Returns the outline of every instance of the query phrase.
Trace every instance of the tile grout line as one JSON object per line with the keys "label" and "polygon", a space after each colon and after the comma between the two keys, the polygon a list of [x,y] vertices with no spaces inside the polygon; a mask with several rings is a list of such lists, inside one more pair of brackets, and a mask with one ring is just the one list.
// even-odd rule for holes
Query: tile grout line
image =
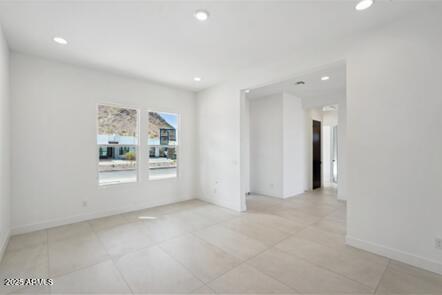
{"label": "tile grout line", "polygon": [[293,254],[286,251],[282,249],[276,248],[278,250],[290,256],[295,256],[295,257],[304,261],[315,266],[324,270],[335,274],[341,277],[345,278],[354,282],[360,285],[368,288],[373,290],[373,287],[371,287],[367,285],[352,278],[346,276],[345,274],[339,273],[333,270],[321,265],[314,262],[304,257]]}
{"label": "tile grout line", "polygon": [[[289,255],[294,255],[299,258],[312,264],[325,270],[329,271],[346,278],[362,285],[367,287],[371,289],[373,289],[373,287],[367,285],[352,278],[351,278],[344,274],[340,273],[321,265],[317,264],[314,262],[304,257],[294,254],[288,253],[288,252],[281,249],[280,250]],[[384,270],[376,287],[374,290],[373,294],[375,293],[385,272],[391,261],[391,260],[383,256],[379,256],[388,260],[386,267]],[[308,241],[318,245],[326,248],[336,250],[332,248],[334,247],[326,246],[324,245],[315,241],[306,240]],[[295,236],[305,230],[307,230],[312,227],[315,227],[312,225],[308,226],[292,236]],[[332,214],[336,211],[336,210],[331,213],[323,218],[321,220]],[[327,232],[319,228],[316,229],[323,232]],[[332,234],[337,235],[339,234],[332,233]],[[381,264],[379,263],[375,263],[379,265]],[[372,255],[373,253],[368,252]],[[344,246],[346,245],[344,242]],[[305,239],[300,238],[303,240]]]}
{"label": "tile grout line", "polygon": [[272,276],[262,272],[262,271],[247,263],[248,262],[260,255],[274,248],[275,248],[276,245],[292,237],[293,235],[291,234],[285,238],[282,239],[276,243],[272,245],[268,248],[245,260],[243,264],[245,264],[250,267],[251,267],[260,273],[271,278],[275,280],[292,290],[298,293],[300,293],[300,291],[292,287],[287,285],[287,284]]}
{"label": "tile grout line", "polygon": [[[235,258],[241,261],[240,263],[236,265],[232,268],[223,272],[206,283],[202,281],[196,274],[183,264],[179,260],[168,253],[159,245],[166,241],[162,241],[158,246],[158,247],[175,261],[181,265],[187,270],[195,277],[211,289],[208,284],[214,281],[231,271],[246,263],[249,260],[273,247],[267,248],[253,256],[243,261],[236,257]],[[195,232],[204,229],[203,227],[202,229],[192,231],[187,233],[202,242],[207,243],[224,253],[230,256],[234,256],[226,252],[222,249],[202,239],[195,235]],[[298,291],[277,280],[276,280],[293,291],[298,292]],[[218,225],[222,223],[230,221],[231,220],[224,220],[224,221],[211,225],[213,226]],[[265,274],[260,271],[257,271],[265,276],[271,277]],[[216,290],[212,290],[217,294],[220,294]],[[237,218],[239,217],[233,216],[231,219]],[[207,228],[211,226],[208,226],[204,228]],[[285,238],[281,240],[282,242]],[[199,288],[195,289],[196,290]]]}
{"label": "tile grout line", "polygon": [[[271,249],[277,244],[291,237],[290,235],[285,238],[282,239],[275,244],[257,253],[246,259],[231,269],[221,274],[215,278],[209,281],[208,283],[212,282],[218,279],[229,272],[233,271],[234,270],[243,265],[246,265],[253,268],[261,274],[267,277],[271,278],[285,286],[291,290],[292,290],[299,293],[299,291],[294,288],[287,285],[283,282],[267,274],[266,274],[252,266],[247,263],[249,261],[261,254]],[[221,250],[226,253],[223,249],[219,249]],[[227,253],[229,256],[230,254]]]}
{"label": "tile grout line", "polygon": [[[48,272],[48,277],[51,276],[50,271],[50,262],[49,245],[49,232],[46,228],[45,230],[46,236],[46,244],[47,254]],[[53,285],[49,286],[49,293],[51,294],[53,293],[52,286]],[[53,284],[55,284],[55,280],[54,279]]]}
{"label": "tile grout line", "polygon": [[[312,227],[314,227],[313,225],[326,218],[337,211],[341,208],[337,208],[328,214],[320,218],[318,221],[304,227],[304,228],[297,232],[292,234],[288,237],[280,241],[272,246],[266,250],[258,254],[258,255],[264,252],[268,250],[275,249],[283,252],[287,254],[288,255],[292,256],[294,255],[278,248],[276,248],[277,245],[286,240],[290,238],[294,237],[298,234]],[[297,255],[295,255],[297,258],[303,260],[316,266],[324,270],[328,271],[345,278],[354,282],[358,284],[366,287],[370,289],[373,289],[373,287],[370,287],[360,282],[346,276],[324,267],[313,262],[303,257],[301,257]],[[280,218],[285,218],[285,219],[290,221],[290,219],[283,217]],[[315,242],[313,243],[318,244],[321,246],[324,246],[320,244]],[[371,292],[373,295],[376,290],[375,290]],[[278,215],[270,214],[271,215],[277,216],[279,217]],[[295,289],[296,293],[297,292],[299,291]],[[330,248],[332,247],[328,247],[326,248]],[[273,277],[273,278],[277,280],[277,279]],[[382,280],[382,275],[381,278]]]}
{"label": "tile grout line", "polygon": [[[287,285],[283,282],[276,278],[270,275],[266,274],[252,266],[247,263],[248,262],[259,255],[276,247],[276,245],[294,236],[295,235],[311,226],[312,225],[304,225],[300,230],[294,233],[292,232],[282,231],[288,234],[288,236],[282,239],[265,249],[248,258],[233,268],[223,273],[217,277],[208,282],[209,283],[214,281],[222,276],[227,273],[239,267],[244,264],[250,267],[251,267],[263,275],[273,279],[290,289],[298,293],[300,292],[294,288]],[[284,217],[280,216],[270,213],[262,213],[264,214],[278,217],[283,219],[292,223],[297,223],[293,221]],[[243,235],[248,238],[254,240],[254,239],[243,234],[233,229],[232,230],[241,235]],[[224,250],[220,249],[224,252],[226,252]]]}
{"label": "tile grout line", "polygon": [[[327,268],[321,265],[317,264],[310,260],[301,256],[294,254],[288,252],[278,248],[276,248],[276,246],[285,240],[289,238],[296,238],[296,234],[297,235],[304,231],[309,229],[310,228],[314,227],[313,225],[317,223],[315,223],[310,225],[306,226],[298,232],[294,233],[290,236],[274,245],[269,249],[274,248],[287,254],[287,255],[294,256],[309,263],[314,265],[322,269],[343,277],[352,281],[368,288],[373,289],[373,287],[368,286],[364,283],[362,283],[354,279],[350,278],[343,274],[337,272],[333,270]],[[322,245],[322,244],[312,241],[311,240],[312,243],[325,247],[329,249],[334,249],[331,247]],[[332,214],[337,210],[340,210],[338,209],[334,210],[334,211],[320,219],[321,220]],[[319,229],[317,230],[324,231],[320,229]]]}
{"label": "tile grout line", "polygon": [[[277,281],[283,284],[296,292],[302,294],[300,291],[294,288],[287,285],[283,282],[278,279],[278,278],[273,276],[269,274],[263,273],[262,271],[251,265],[247,264],[248,265],[256,270],[261,273],[272,278]],[[277,248],[276,249],[276,245],[283,241],[292,237],[294,236],[290,236],[285,239],[282,240],[276,244],[267,249],[266,250],[259,253],[255,256],[251,258],[253,258],[265,252],[272,250],[277,250],[285,253],[291,256],[292,256],[291,254]],[[295,256],[298,258],[305,261],[310,264],[312,264],[319,267],[319,266],[312,263],[311,262],[301,258],[302,257]],[[246,260],[245,263],[247,262]],[[322,268],[321,266],[320,268]],[[326,268],[325,270],[327,270]]]}
{"label": "tile grout line", "polygon": [[[128,290],[132,293],[130,294],[135,294],[134,292],[125,278],[121,272],[113,258],[110,254],[108,250],[105,246],[103,242],[96,231],[94,227],[88,222],[88,223],[96,237],[106,252],[109,257],[112,264],[121,278],[124,282],[128,288]],[[94,265],[98,265],[100,263],[98,263]],[[120,258],[122,257],[117,257]],[[128,222],[127,224],[129,224]]]}
{"label": "tile grout line", "polygon": [[[91,264],[86,266],[80,267],[70,271],[63,273],[57,274],[53,276],[54,280],[54,286],[55,284],[55,279],[58,278],[65,277],[63,276],[69,275],[76,272],[85,270],[86,269],[96,266],[103,263],[107,261],[111,261],[113,262],[112,256],[108,254],[108,253],[105,247],[103,246],[101,241],[93,229],[87,221],[88,224],[91,228],[91,230],[94,235],[98,240],[100,244],[104,249],[108,257],[107,256],[108,259]],[[60,239],[62,240],[56,241],[57,242],[64,240],[65,239]],[[67,238],[64,238],[66,239],[73,238],[71,237]],[[49,254],[48,256],[48,262],[49,260]],[[51,289],[51,295],[52,293],[52,287]],[[48,242],[48,246],[49,248],[49,244]],[[129,286],[129,290],[131,290],[130,288]]]}
{"label": "tile grout line", "polygon": [[[46,242],[45,242],[41,245],[22,247],[24,248],[14,250],[10,250],[10,251],[15,252],[24,251],[22,250],[32,249],[39,246],[44,247],[46,253],[47,259],[46,258],[47,266],[47,277],[45,278],[49,278],[49,254],[48,245],[47,230],[45,229],[41,231],[47,232],[46,233]],[[27,286],[22,285],[18,286],[11,286],[14,287],[10,289],[6,289],[6,293],[4,293],[5,295],[14,294],[13,292],[15,292],[29,288],[36,287],[36,285],[29,285]],[[51,294],[51,290],[49,288],[49,294]],[[5,249],[5,255],[6,253],[7,246]],[[11,241],[10,239],[7,247]],[[0,293],[0,294],[4,294],[2,293]]]}
{"label": "tile grout line", "polygon": [[374,294],[376,294],[386,273],[390,265],[392,260],[390,259],[388,259],[388,262],[386,268],[385,268],[375,289]]}
{"label": "tile grout line", "polygon": [[[296,237],[300,233],[311,228],[320,221],[326,218],[334,213],[339,210],[341,208],[337,208],[328,214],[320,218],[318,221],[304,227],[304,228],[297,232],[292,234],[288,237],[287,238],[280,241],[276,244],[274,245],[270,248],[268,250],[274,248],[283,252],[291,256],[293,256],[293,254],[289,253],[288,252],[278,248],[276,248],[276,245],[280,243],[289,238]],[[296,257],[307,262],[312,264],[322,269],[343,277],[370,289],[374,289],[371,287],[354,279],[350,278],[343,274],[337,272],[333,270],[327,268],[321,265],[319,265],[303,257],[299,256],[295,254]],[[312,243],[314,243],[327,248],[333,248],[331,247],[325,246],[319,243],[315,242]],[[377,288],[372,292],[372,293],[376,292]],[[383,275],[382,274],[381,278],[378,283],[379,284],[381,279]],[[319,227],[318,230],[323,231]],[[289,221],[290,219],[285,218]],[[389,263],[389,261],[387,265],[388,267]],[[277,216],[279,215],[274,215]],[[280,217],[283,218],[285,217]],[[384,271],[385,272],[386,268]]]}
{"label": "tile grout line", "polygon": [[203,286],[208,285],[203,281],[192,271],[177,259],[170,254],[161,247],[160,244],[157,247],[165,254],[174,261],[180,265],[192,275],[196,280],[200,281],[203,285],[196,288],[190,291],[192,292],[202,287]]}
{"label": "tile grout line", "polygon": [[120,276],[121,278],[125,283],[131,293],[131,294],[135,294],[134,290],[131,287],[124,276],[121,271],[118,267],[116,263],[113,259],[111,259],[112,265],[113,265]]}
{"label": "tile grout line", "polygon": [[[193,229],[187,230],[177,235],[155,243],[151,245],[126,253],[118,257],[118,259],[131,254],[153,247],[157,247],[174,261],[176,262],[189,272],[194,278],[202,283],[202,285],[195,289],[190,291],[195,291],[203,286],[207,286],[212,290],[207,284],[200,279],[189,269],[179,261],[171,255],[164,250],[160,245],[165,242],[175,239],[187,234],[194,236],[194,232],[213,226],[220,224],[228,220],[222,220],[222,221],[209,225],[203,227],[198,229]],[[184,210],[166,214],[160,216],[165,216],[172,215],[178,213],[192,210],[194,208],[190,208]],[[122,275],[120,271],[116,265],[114,260],[112,256],[108,254],[112,262],[119,272],[121,276]],[[135,294],[126,281],[123,275],[123,279],[126,283],[133,294]],[[147,232],[149,230],[142,220],[141,221],[146,228]],[[208,218],[202,215],[201,215],[196,212],[200,217]],[[91,225],[93,233],[97,234]],[[231,216],[231,219],[236,218],[236,216]],[[131,223],[135,223],[138,221],[128,222]],[[101,243],[102,243],[101,239],[97,236]],[[108,253],[107,249],[103,246],[107,253]]]}
{"label": "tile grout line", "polygon": [[[119,255],[118,258],[121,258],[127,255],[135,253],[146,249],[151,247],[158,246],[158,247],[163,243],[174,239],[179,238],[185,235],[193,234],[194,232],[202,230],[225,222],[225,220],[221,221],[221,222],[205,226],[199,229],[194,229],[186,230],[173,236],[160,241],[156,241],[152,240],[153,244],[128,252],[122,255]],[[146,229],[149,233],[149,229],[145,223],[144,225],[144,221],[141,221],[146,228]],[[112,260],[113,256],[109,254],[109,255]],[[133,223],[137,223],[135,222],[130,222]],[[108,251],[105,248],[106,252]],[[163,215],[161,216],[165,216],[167,215]],[[231,218],[235,218],[237,217],[233,217]],[[166,214],[169,215],[171,214]]]}
{"label": "tile grout line", "polygon": [[[315,216],[319,218],[318,220],[310,224],[306,225],[307,227],[317,223],[322,220],[339,210],[341,209],[339,208],[335,208],[334,210],[327,214],[323,216]],[[264,214],[274,216],[280,218],[281,218],[292,223],[298,223],[284,216],[282,216],[275,214],[272,212],[259,212],[259,211],[256,213],[260,214]],[[311,215],[311,213],[307,212],[304,211],[296,207],[292,207],[288,206],[288,209],[294,209],[300,211],[301,213]],[[275,206],[270,206],[273,207]]]}

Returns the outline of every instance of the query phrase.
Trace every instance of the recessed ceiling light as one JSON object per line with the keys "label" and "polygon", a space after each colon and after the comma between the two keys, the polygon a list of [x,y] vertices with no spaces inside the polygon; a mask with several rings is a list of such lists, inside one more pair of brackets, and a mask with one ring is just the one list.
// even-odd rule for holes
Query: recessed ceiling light
{"label": "recessed ceiling light", "polygon": [[207,11],[203,10],[197,10],[196,12],[195,10],[194,16],[197,20],[202,22],[207,20],[209,17],[209,13]]}
{"label": "recessed ceiling light", "polygon": [[197,82],[200,82],[202,80],[201,77],[194,77],[193,80]]}
{"label": "recessed ceiling light", "polygon": [[53,40],[55,42],[62,45],[67,45],[68,43],[66,39],[59,37],[54,37]]}
{"label": "recessed ceiling light", "polygon": [[325,106],[321,109],[326,112],[331,111],[335,111],[337,110],[337,106],[335,105],[331,105],[329,106]]}
{"label": "recessed ceiling light", "polygon": [[325,76],[321,77],[322,82],[323,81],[326,81],[330,79],[330,77],[328,76]]}
{"label": "recessed ceiling light", "polygon": [[250,89],[247,89],[243,92],[248,93],[252,92],[251,91]]}
{"label": "recessed ceiling light", "polygon": [[359,1],[357,5],[356,4],[355,8],[357,11],[361,11],[369,8],[374,4],[374,0],[363,0]]}

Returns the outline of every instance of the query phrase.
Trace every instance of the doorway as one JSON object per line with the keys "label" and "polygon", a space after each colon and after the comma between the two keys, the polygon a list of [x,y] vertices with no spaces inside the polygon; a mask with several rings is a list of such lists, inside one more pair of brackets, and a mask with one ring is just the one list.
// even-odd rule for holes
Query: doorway
{"label": "doorway", "polygon": [[[342,182],[343,177],[341,172],[344,161],[343,152],[345,148],[342,144],[345,136],[346,106],[346,63],[341,61],[286,79],[255,87],[241,89],[241,161],[240,165],[241,181],[241,210],[247,210],[247,199],[254,195],[261,195],[282,198],[288,198],[295,197],[309,191],[315,190],[315,195],[325,189],[329,192],[336,192],[338,199],[345,199],[339,197],[338,182]],[[258,106],[272,99],[276,101],[265,106]]]}
{"label": "doorway", "polygon": [[321,176],[321,122],[319,121],[313,120],[313,137],[312,135],[313,141],[313,152],[312,156],[313,162],[312,160],[313,170],[313,189],[316,189],[321,188],[322,181]]}
{"label": "doorway", "polygon": [[331,163],[330,165],[331,169],[330,173],[331,177],[331,182],[336,185],[337,185],[338,181],[338,158],[337,160],[338,152],[338,145],[337,147],[338,140],[338,136],[337,134],[338,130],[338,126],[333,126],[331,129]]}

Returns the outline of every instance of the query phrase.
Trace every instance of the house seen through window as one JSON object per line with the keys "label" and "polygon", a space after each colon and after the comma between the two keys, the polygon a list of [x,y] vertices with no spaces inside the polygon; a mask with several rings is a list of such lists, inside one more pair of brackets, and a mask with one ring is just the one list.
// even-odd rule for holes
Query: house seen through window
{"label": "house seen through window", "polygon": [[177,177],[178,145],[178,115],[169,113],[157,112],[149,112],[148,117],[148,135],[149,157],[149,179],[154,180],[152,179],[172,178]]}
{"label": "house seen through window", "polygon": [[103,105],[99,105],[97,117],[98,121],[97,139],[98,151],[98,180],[100,185],[104,185],[122,183],[137,182],[137,147],[138,143],[137,136],[138,110],[134,109]]}

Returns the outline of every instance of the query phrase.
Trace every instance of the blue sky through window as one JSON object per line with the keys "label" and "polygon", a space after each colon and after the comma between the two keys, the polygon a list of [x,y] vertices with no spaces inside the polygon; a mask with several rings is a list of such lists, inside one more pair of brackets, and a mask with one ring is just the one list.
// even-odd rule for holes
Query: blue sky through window
{"label": "blue sky through window", "polygon": [[160,113],[162,112],[158,113],[161,117],[165,120],[176,129],[177,129],[177,116],[176,114]]}

